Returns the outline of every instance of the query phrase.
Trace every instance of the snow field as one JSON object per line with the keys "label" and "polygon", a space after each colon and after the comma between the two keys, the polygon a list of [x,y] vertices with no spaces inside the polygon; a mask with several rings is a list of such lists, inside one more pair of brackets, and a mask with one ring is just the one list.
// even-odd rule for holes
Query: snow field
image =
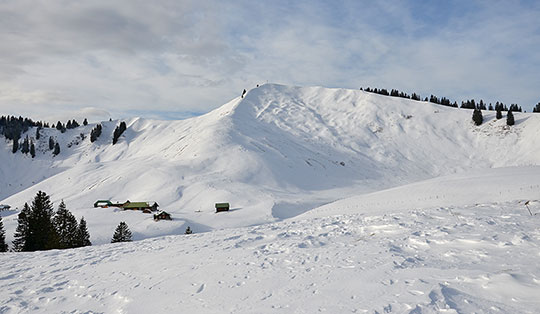
{"label": "snow field", "polygon": [[122,244],[112,244],[69,250],[3,255],[0,269],[1,313],[45,312],[68,313],[160,313],[179,312],[230,313],[361,313],[365,312],[412,313],[472,313],[534,313],[540,311],[540,268],[537,262],[540,255],[540,201],[530,202],[531,210],[539,214],[531,217],[520,202],[491,203],[467,206],[407,210],[379,215],[358,214],[280,222],[253,227],[224,230],[186,236],[169,236]]}

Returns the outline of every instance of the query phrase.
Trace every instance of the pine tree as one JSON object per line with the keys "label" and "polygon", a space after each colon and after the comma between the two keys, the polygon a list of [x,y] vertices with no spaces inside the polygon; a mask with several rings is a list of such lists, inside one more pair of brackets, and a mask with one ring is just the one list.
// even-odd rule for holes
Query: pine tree
{"label": "pine tree", "polygon": [[58,236],[52,220],[54,214],[52,205],[49,197],[46,193],[39,191],[32,202],[30,215],[28,221],[28,233],[23,250],[28,251],[45,250],[58,248]]}
{"label": "pine tree", "polygon": [[0,215],[0,252],[7,252],[8,248],[8,246],[5,240],[5,231],[2,220],[2,218]]}
{"label": "pine tree", "polygon": [[55,142],[52,136],[50,136],[49,139],[49,150],[53,150],[55,145]]}
{"label": "pine tree", "polygon": [[97,124],[91,131],[90,136],[90,140],[92,143],[96,141],[97,139],[101,134],[102,128],[101,124]]}
{"label": "pine tree", "polygon": [[85,127],[88,123],[87,119],[85,118],[83,122],[83,124]]}
{"label": "pine tree", "polygon": [[40,139],[40,133],[41,127],[37,127],[36,129],[36,133],[35,137],[37,141],[38,140]]}
{"label": "pine tree", "polygon": [[36,154],[35,150],[35,146],[33,142],[31,140],[30,149],[30,153],[32,158],[34,158]]}
{"label": "pine tree", "polygon": [[21,147],[21,152],[24,154],[28,154],[30,150],[29,140],[28,136],[26,136]]}
{"label": "pine tree", "polygon": [[512,111],[510,111],[512,110],[508,111],[507,116],[507,125],[511,126],[515,124],[514,117]]}
{"label": "pine tree", "polygon": [[12,153],[16,153],[18,151],[19,145],[19,138],[17,137],[16,136],[13,140],[13,142]]}
{"label": "pine tree", "polygon": [[502,114],[501,109],[500,107],[497,107],[496,112],[496,119],[500,119],[502,118]]}
{"label": "pine tree", "polygon": [[58,142],[56,142],[54,148],[53,155],[55,155],[55,156],[59,154],[60,152],[60,147]]}
{"label": "pine tree", "polygon": [[119,138],[123,133],[126,129],[126,123],[123,121],[122,121],[119,126],[116,127],[113,134],[113,145],[116,144]]}
{"label": "pine tree", "polygon": [[31,210],[28,204],[29,203],[25,203],[24,207],[18,215],[18,224],[14,235],[13,248],[14,251],[24,251],[25,244],[28,237],[29,219],[30,213],[31,215]]}
{"label": "pine tree", "polygon": [[185,231],[185,234],[192,234],[193,233],[189,226],[188,226]]}
{"label": "pine tree", "polygon": [[110,243],[123,242],[128,242],[132,241],[132,235],[130,230],[125,222],[120,222],[116,229],[112,239]]}
{"label": "pine tree", "polygon": [[68,248],[72,248],[77,247],[78,227],[77,221],[74,215],[67,209],[65,204],[63,200],[62,200],[55,215],[53,219],[54,226],[58,235],[59,248],[63,249]]}
{"label": "pine tree", "polygon": [[481,125],[483,121],[483,118],[482,113],[480,109],[474,109],[472,119],[477,126]]}
{"label": "pine tree", "polygon": [[539,113],[540,111],[540,102],[534,107],[533,108],[533,113]]}
{"label": "pine tree", "polygon": [[85,217],[82,217],[78,226],[76,242],[76,247],[90,246],[91,244],[90,239],[90,235],[88,231],[86,222],[84,218]]}

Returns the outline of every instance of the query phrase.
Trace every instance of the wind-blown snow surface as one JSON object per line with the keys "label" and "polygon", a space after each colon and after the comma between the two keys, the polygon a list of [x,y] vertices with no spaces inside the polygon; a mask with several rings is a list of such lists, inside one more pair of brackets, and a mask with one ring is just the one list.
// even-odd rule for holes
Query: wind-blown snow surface
{"label": "wind-blown snow surface", "polygon": [[[63,198],[72,212],[87,219],[94,245],[108,242],[118,221],[126,221],[140,242],[97,245],[79,249],[26,253],[7,253],[0,255],[0,313],[159,313],[182,312],[213,313],[360,313],[364,312],[421,313],[540,313],[540,137],[540,115],[515,113],[517,125],[506,128],[504,119],[496,121],[493,113],[484,112],[485,123],[478,127],[471,124],[471,111],[341,89],[287,87],[271,84],[249,91],[244,99],[237,99],[204,116],[183,121],[128,120],[128,129],[117,145],[111,146],[111,135],[118,121],[104,122],[103,134],[95,144],[81,138],[80,133],[88,135],[93,124],[61,134],[54,130],[43,130],[36,159],[11,153],[9,144],[0,141],[0,203],[19,208],[40,190],[48,192],[56,204]],[[148,214],[90,207],[96,199],[157,201],[176,220],[154,222]],[[2,213],[9,241],[15,228],[17,210]],[[49,135],[56,137],[62,146],[60,155],[52,158],[46,148]],[[231,212],[214,214],[213,204],[224,201],[231,202]],[[197,232],[192,235],[180,235],[188,224]]]}
{"label": "wind-blown snow surface", "polygon": [[[70,250],[29,253],[9,253],[1,255],[0,272],[0,312],[9,313],[319,313],[538,313],[540,309],[540,242],[539,215],[530,216],[522,201],[422,209],[408,209],[382,214],[355,214],[281,222],[252,227],[223,230],[191,235],[162,237],[124,244],[110,244]],[[529,206],[534,215],[540,213],[540,203],[534,200]]]}
{"label": "wind-blown snow surface", "polygon": [[[87,219],[93,244],[109,242],[116,224],[126,220],[137,239],[170,234],[182,234],[188,224],[197,232],[223,228],[254,225],[296,216],[310,209],[339,199],[445,175],[479,169],[498,167],[538,165],[540,160],[540,115],[515,113],[516,125],[510,128],[505,126],[505,119],[495,120],[494,112],[484,112],[485,123],[478,128],[471,123],[471,110],[462,110],[398,98],[386,97],[361,91],[312,87],[295,87],[267,84],[249,91],[243,99],[238,98],[203,116],[183,121],[156,121],[137,118],[127,121],[128,129],[115,146],[111,145],[112,133],[119,121],[103,122],[103,133],[96,143],[89,143],[89,133],[94,124],[70,130],[63,134],[55,130],[43,130],[38,145],[38,156],[34,159],[10,152],[11,144],[0,140],[0,202],[19,208],[26,202],[30,202],[38,190],[48,192],[56,206],[62,198],[74,215]],[[156,201],[176,219],[171,222],[154,222],[149,214],[91,207],[97,199],[111,199],[115,201]],[[16,210],[3,218],[9,241],[16,225]],[[62,143],[60,156],[52,157],[47,149],[49,135]],[[215,202],[230,202],[233,210],[225,215],[214,215]],[[36,134],[34,129],[27,132],[31,138]],[[81,141],[81,133],[87,137]]]}

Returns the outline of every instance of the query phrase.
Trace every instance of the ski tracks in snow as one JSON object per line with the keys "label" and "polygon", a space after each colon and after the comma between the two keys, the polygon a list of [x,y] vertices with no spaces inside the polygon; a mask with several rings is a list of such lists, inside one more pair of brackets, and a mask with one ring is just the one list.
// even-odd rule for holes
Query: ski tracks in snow
{"label": "ski tracks in snow", "polygon": [[31,253],[5,254],[0,269],[0,313],[34,312],[157,313],[178,312],[231,313],[374,313],[431,313],[438,312],[459,313],[482,312],[532,313],[540,311],[540,268],[537,262],[540,255],[540,231],[537,227],[539,216],[530,216],[518,202],[404,211],[377,215],[359,214],[286,221],[253,227],[224,230],[186,236],[171,236],[123,244],[113,244],[73,250]]}

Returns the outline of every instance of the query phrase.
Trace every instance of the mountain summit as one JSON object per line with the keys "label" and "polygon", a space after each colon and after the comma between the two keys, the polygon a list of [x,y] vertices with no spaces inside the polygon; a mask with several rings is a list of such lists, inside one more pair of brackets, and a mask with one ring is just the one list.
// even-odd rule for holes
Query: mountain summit
{"label": "mountain summit", "polygon": [[[126,221],[134,232],[135,239],[161,235],[182,233],[188,224],[198,231],[265,223],[295,216],[326,203],[352,196],[473,169],[535,165],[540,164],[540,115],[515,113],[515,126],[507,127],[504,120],[495,120],[495,112],[484,112],[484,123],[478,127],[471,122],[472,111],[447,107],[420,101],[382,96],[358,90],[299,87],[265,84],[205,115],[181,121],[160,121],[137,118],[126,120],[127,129],[116,144],[112,146],[112,133],[119,121],[102,122],[103,133],[94,144],[87,138],[80,141],[80,134],[89,134],[93,124],[62,133],[52,129],[44,129],[38,147],[52,135],[61,145],[61,153],[54,157],[40,149],[35,159],[11,153],[9,142],[0,142],[0,173],[4,179],[0,182],[0,202],[19,208],[33,197],[38,190],[47,191],[55,205],[62,199],[74,213],[87,219],[93,243],[107,243],[111,232],[119,221]],[[149,215],[91,207],[99,199],[142,201],[155,201],[175,218],[168,224],[155,223]],[[214,203],[229,202],[232,210],[225,214],[214,214]],[[14,233],[16,218],[15,214],[4,218],[8,236]],[[36,134],[31,128],[26,134]]]}

